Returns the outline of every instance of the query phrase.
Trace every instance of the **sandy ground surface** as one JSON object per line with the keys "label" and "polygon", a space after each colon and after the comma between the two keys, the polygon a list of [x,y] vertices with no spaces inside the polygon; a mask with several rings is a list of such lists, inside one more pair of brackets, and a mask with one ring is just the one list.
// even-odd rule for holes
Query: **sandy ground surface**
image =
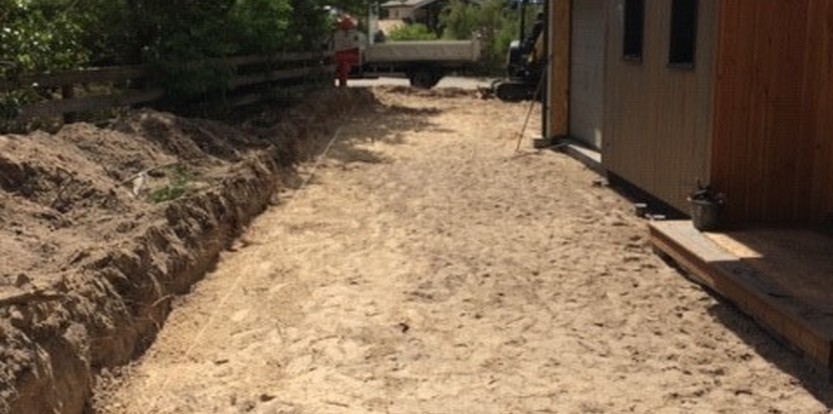
{"label": "sandy ground surface", "polygon": [[[469,90],[475,90],[479,88],[488,88],[491,84],[494,78],[479,78],[455,76],[445,76],[436,86],[437,89],[450,88],[457,88]],[[388,77],[381,77],[377,79],[353,79],[347,83],[352,87],[396,86],[409,86],[409,82],[407,78]]]}
{"label": "sandy ground surface", "polygon": [[203,119],[191,119],[148,109],[129,111],[105,124],[73,123],[53,133],[38,131],[25,135],[0,135],[0,413],[82,413],[89,400],[94,377],[103,367],[122,366],[144,353],[171,309],[173,298],[186,293],[214,266],[220,253],[233,243],[252,219],[266,208],[281,186],[297,187],[296,164],[318,154],[351,108],[365,111],[376,104],[369,91],[332,89],[309,91],[305,98],[246,108],[246,113],[228,113],[231,124]]}
{"label": "sandy ground surface", "polygon": [[479,100],[468,94],[445,92],[411,94],[402,89],[376,90],[384,108],[346,123],[307,186],[282,195],[280,202],[258,218],[233,250],[224,254],[215,270],[179,303],[156,341],[141,360],[107,382],[102,377],[95,408],[98,413],[572,413],[827,413],[833,405],[833,389],[810,372],[802,361],[738,313],[688,281],[652,253],[646,242],[645,223],[633,215],[631,206],[580,164],[560,153],[530,150],[531,130],[519,155],[513,149],[528,106]]}

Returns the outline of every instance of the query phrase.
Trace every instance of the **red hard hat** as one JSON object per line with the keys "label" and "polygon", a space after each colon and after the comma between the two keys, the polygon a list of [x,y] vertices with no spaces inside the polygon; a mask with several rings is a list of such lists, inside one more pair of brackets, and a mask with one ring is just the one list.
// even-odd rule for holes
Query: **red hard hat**
{"label": "red hard hat", "polygon": [[339,20],[339,28],[343,30],[350,30],[354,28],[355,26],[351,18],[350,17],[345,15]]}

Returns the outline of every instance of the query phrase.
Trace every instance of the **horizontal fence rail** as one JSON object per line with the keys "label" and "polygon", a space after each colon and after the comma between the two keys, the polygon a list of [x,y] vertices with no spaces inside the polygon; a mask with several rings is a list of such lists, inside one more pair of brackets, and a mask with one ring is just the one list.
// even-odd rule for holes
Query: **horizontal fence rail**
{"label": "horizontal fence rail", "polygon": [[[25,121],[62,116],[66,118],[75,113],[124,107],[156,101],[165,96],[165,90],[157,86],[158,73],[152,66],[118,66],[86,69],[45,74],[28,75],[13,79],[0,79],[0,94],[30,88],[60,88],[62,97],[22,106],[17,113],[17,121]],[[308,77],[335,72],[331,60],[333,54],[317,52],[295,52],[272,55],[252,55],[210,59],[185,63],[183,67],[187,69],[205,66],[217,66],[231,69],[235,74],[227,83],[228,90],[281,81],[290,84],[300,84]],[[112,93],[82,96],[76,96],[77,86],[117,84],[133,84],[126,87],[114,87]],[[258,102],[263,96],[258,93],[249,93],[244,96],[230,101],[233,107]],[[257,65],[268,67],[250,69],[244,74],[236,74],[243,68]],[[143,83],[151,86],[142,89],[136,86]],[[278,65],[285,68],[277,70],[271,65]]]}
{"label": "horizontal fence rail", "polygon": [[72,98],[49,101],[28,105],[22,108],[17,117],[18,119],[23,121],[60,116],[66,114],[89,111],[130,106],[142,103],[151,102],[160,98],[164,95],[163,89],[152,89],[144,91],[132,90],[117,94]]}
{"label": "horizontal fence rail", "polygon": [[50,74],[30,75],[13,80],[0,80],[0,92],[6,92],[15,90],[26,87],[59,87],[67,85],[90,83],[96,83],[117,82],[129,80],[145,78],[151,76],[152,72],[147,66],[122,66],[118,67],[93,68],[74,71],[59,72]]}

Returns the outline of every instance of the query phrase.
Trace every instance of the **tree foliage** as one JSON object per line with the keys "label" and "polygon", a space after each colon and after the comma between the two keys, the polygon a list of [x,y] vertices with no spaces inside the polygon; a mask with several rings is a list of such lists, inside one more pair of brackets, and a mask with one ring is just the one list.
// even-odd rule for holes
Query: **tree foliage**
{"label": "tree foliage", "polygon": [[24,0],[0,0],[0,75],[7,77],[15,76],[21,73],[73,68],[86,63],[90,56],[90,51],[82,45],[83,29],[80,22],[61,12],[57,1],[46,1],[39,8]]}
{"label": "tree foliage", "polygon": [[[163,61],[181,61],[234,54],[269,53],[280,51],[309,49],[328,36],[327,15],[324,9],[325,0],[0,0],[0,60],[4,76],[72,68],[91,63],[99,65],[145,63]],[[360,10],[367,0],[343,0],[329,2],[349,10]]]}
{"label": "tree foliage", "polygon": [[451,39],[471,39],[477,35],[485,45],[484,54],[487,62],[496,67],[502,66],[511,42],[519,38],[519,27],[520,15],[519,11],[510,9],[505,0],[487,0],[478,4],[462,0],[452,0],[440,18],[441,24],[444,28],[443,37]]}
{"label": "tree foliage", "polygon": [[352,14],[354,16],[362,16],[366,13],[369,6],[377,1],[384,3],[388,0],[322,0],[317,3],[331,7],[338,10]]}
{"label": "tree foliage", "polygon": [[[26,73],[45,72],[77,68],[88,63],[91,57],[91,52],[84,44],[84,31],[83,22],[68,14],[62,13],[61,2],[57,0],[44,1],[38,5],[26,0],[0,0],[0,79],[12,79]],[[0,119],[12,119],[22,105],[40,100],[40,95],[30,88],[23,90],[16,90],[0,94]]]}
{"label": "tree foliage", "polygon": [[[366,6],[366,0],[343,0],[330,2],[326,0],[0,0],[0,77],[12,79],[25,74],[51,72],[93,65],[150,64],[159,69],[169,96],[194,96],[223,91],[230,76],[228,69],[209,63],[211,58],[245,54],[266,54],[317,49],[329,35],[330,29],[325,3],[333,3],[348,10],[358,10]],[[12,100],[11,94],[0,99]]]}
{"label": "tree foliage", "polygon": [[391,31],[388,36],[390,40],[397,41],[431,40],[437,40],[437,35],[433,32],[424,24],[409,24],[407,25],[399,26]]}

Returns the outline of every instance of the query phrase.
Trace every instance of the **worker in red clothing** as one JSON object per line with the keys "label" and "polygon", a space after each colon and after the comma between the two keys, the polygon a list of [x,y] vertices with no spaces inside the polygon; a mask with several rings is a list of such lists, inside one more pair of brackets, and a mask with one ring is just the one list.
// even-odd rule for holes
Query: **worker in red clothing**
{"label": "worker in red clothing", "polygon": [[352,18],[348,15],[343,15],[339,20],[338,25],[339,27],[334,34],[333,39],[334,56],[336,67],[336,75],[339,87],[346,87],[348,77],[352,67],[359,65],[360,58],[361,36],[356,29]]}

